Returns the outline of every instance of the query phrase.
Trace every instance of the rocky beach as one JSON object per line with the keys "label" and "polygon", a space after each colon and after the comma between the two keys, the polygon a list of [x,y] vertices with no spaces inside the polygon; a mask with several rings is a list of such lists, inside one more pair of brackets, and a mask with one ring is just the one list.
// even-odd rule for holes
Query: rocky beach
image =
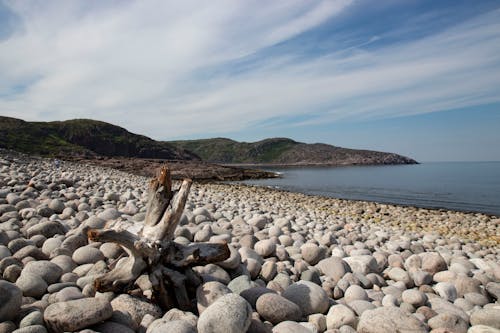
{"label": "rocky beach", "polygon": [[212,183],[193,185],[180,224],[175,231],[175,242],[182,244],[206,242],[229,244],[230,257],[222,262],[192,267],[198,286],[188,292],[191,309],[163,309],[150,299],[148,281],[137,279],[134,293],[95,292],[94,281],[126,258],[127,253],[117,244],[88,241],[85,227],[101,229],[120,220],[132,225],[140,225],[145,218],[148,178],[101,166],[64,162],[56,169],[52,160],[2,151],[0,155],[0,332],[92,332],[201,333],[230,332],[319,333],[449,332],[500,333],[500,218],[481,214],[426,209],[319,197],[243,185]]}

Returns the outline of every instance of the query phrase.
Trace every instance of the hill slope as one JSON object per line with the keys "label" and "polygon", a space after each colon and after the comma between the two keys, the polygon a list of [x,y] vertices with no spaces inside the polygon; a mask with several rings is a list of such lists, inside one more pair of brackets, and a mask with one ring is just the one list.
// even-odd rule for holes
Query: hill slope
{"label": "hill slope", "polygon": [[240,142],[224,138],[216,138],[214,139],[175,141],[169,142],[174,146],[188,150],[200,156],[202,160],[215,163],[260,164],[299,165],[349,165],[358,164],[362,165],[377,164],[416,164],[415,160],[397,154],[365,150],[348,149],[320,143],[310,144],[301,143],[285,138],[273,138],[252,143]]}
{"label": "hill slope", "polygon": [[19,119],[0,116],[0,148],[13,149],[21,152],[52,156],[80,155],[89,156],[95,155],[166,159],[175,160],[199,160],[199,157],[180,148],[175,147],[165,142],[156,141],[144,136],[131,133],[123,128],[108,123],[92,120],[84,119],[50,122],[27,122]]}

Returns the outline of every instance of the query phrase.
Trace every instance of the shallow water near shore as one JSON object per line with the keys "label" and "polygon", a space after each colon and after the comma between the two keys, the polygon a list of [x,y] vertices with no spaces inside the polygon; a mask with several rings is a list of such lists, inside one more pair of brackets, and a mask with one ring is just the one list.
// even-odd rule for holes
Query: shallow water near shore
{"label": "shallow water near shore", "polygon": [[441,208],[461,211],[486,213],[500,216],[500,162],[431,162],[414,165],[367,166],[265,168],[265,170],[282,173],[282,178],[274,179],[250,180],[242,182],[249,185],[267,186],[295,192],[339,198],[343,199],[362,200],[430,208]]}

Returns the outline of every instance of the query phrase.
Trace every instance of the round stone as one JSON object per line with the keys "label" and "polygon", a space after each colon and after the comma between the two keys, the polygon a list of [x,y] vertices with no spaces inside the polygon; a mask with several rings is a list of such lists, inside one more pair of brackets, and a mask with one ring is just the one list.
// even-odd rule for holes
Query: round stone
{"label": "round stone", "polygon": [[73,300],[65,302],[60,302],[49,305],[44,312],[44,319],[49,329],[55,332],[68,331],[76,331],[108,319],[112,316],[113,310],[109,302],[103,299],[91,298],[85,298],[83,299]]}
{"label": "round stone", "polygon": [[347,304],[348,304],[353,301],[358,300],[368,300],[368,296],[365,290],[361,287],[357,285],[350,285],[344,293],[344,298]]}
{"label": "round stone", "polygon": [[256,309],[259,314],[266,320],[270,322],[274,325],[287,320],[293,321],[297,321],[301,319],[302,314],[299,306],[285,298],[277,294],[273,293],[265,293],[259,297],[256,303]]}
{"label": "round stone", "polygon": [[314,283],[309,281],[300,281],[289,286],[282,294],[282,296],[298,305],[305,316],[316,313],[324,313],[328,310],[329,304],[329,300],[327,294],[321,287]]}
{"label": "round stone", "polygon": [[219,298],[227,294],[231,294],[231,290],[223,284],[217,281],[211,281],[205,283],[198,288],[196,293],[197,301],[197,307],[200,314],[209,306],[213,303]]}
{"label": "round stone", "polygon": [[56,264],[52,262],[43,260],[38,261],[32,261],[26,264],[23,270],[23,274],[28,273],[40,276],[49,285],[57,282],[60,278],[64,271]]}
{"label": "round stone", "polygon": [[326,317],[327,329],[337,329],[342,326],[347,325],[355,327],[357,320],[356,314],[348,307],[342,304],[338,304],[331,306]]}
{"label": "round stone", "polygon": [[414,316],[404,312],[400,309],[396,307],[381,307],[377,309],[365,311],[361,316],[356,330],[360,333],[397,333],[402,332],[423,333],[427,332],[427,330],[422,322],[421,322]]}
{"label": "round stone", "polygon": [[29,273],[22,273],[20,277],[17,279],[16,284],[23,293],[24,296],[39,298],[43,296],[46,291],[48,286],[46,282],[40,276]]}
{"label": "round stone", "polygon": [[0,280],[0,322],[8,321],[14,319],[18,315],[22,302],[22,292],[20,288],[14,284],[6,281]]}
{"label": "round stone", "polygon": [[246,332],[251,322],[252,310],[250,304],[245,299],[238,295],[234,294],[229,294],[221,297],[213,303],[200,315],[197,326],[199,333],[217,333],[221,332],[230,333],[235,333]]}
{"label": "round stone", "polygon": [[105,258],[102,252],[94,247],[90,246],[84,246],[79,248],[73,253],[72,257],[73,261],[79,265],[93,263],[95,263],[101,260],[104,260]]}

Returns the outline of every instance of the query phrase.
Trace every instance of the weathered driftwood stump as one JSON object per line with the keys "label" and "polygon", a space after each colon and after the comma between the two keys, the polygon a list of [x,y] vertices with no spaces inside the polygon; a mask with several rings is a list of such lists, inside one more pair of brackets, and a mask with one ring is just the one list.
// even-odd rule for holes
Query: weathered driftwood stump
{"label": "weathered driftwood stump", "polygon": [[[117,261],[111,271],[102,276],[95,279],[94,286],[96,291],[104,292],[109,291],[120,293],[137,293],[148,294],[144,289],[144,285],[151,287],[148,297],[165,309],[176,307],[186,310],[191,308],[191,302],[187,292],[189,287],[195,288],[201,282],[191,267],[222,261],[228,258],[230,253],[227,244],[213,243],[193,243],[189,245],[181,245],[173,241],[174,232],[181,218],[192,182],[190,179],[184,179],[179,189],[173,191],[170,171],[167,166],[163,166],[157,178],[151,180],[145,220],[141,228],[133,228],[117,223],[109,229],[103,230],[91,229],[87,231],[87,235],[90,240],[102,242],[114,242],[118,244],[124,249],[128,256]],[[142,281],[137,281],[140,276]]]}

